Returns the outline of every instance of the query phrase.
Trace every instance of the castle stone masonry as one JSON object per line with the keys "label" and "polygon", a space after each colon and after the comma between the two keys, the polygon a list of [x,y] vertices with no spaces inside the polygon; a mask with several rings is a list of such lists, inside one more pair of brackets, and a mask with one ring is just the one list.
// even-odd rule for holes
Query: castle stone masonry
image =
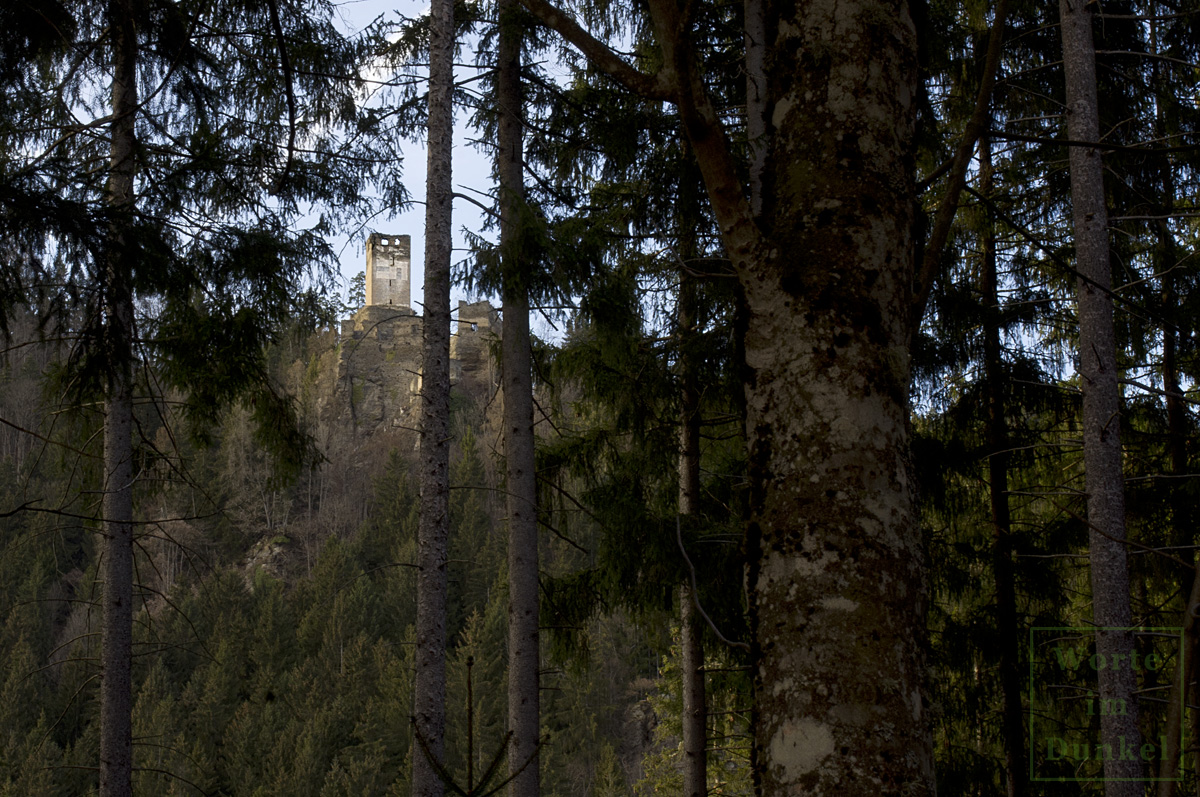
{"label": "castle stone masonry", "polygon": [[366,275],[365,286],[367,306],[385,306],[409,308],[411,304],[411,240],[409,235],[391,235],[373,232],[366,241]]}
{"label": "castle stone masonry", "polygon": [[[335,425],[352,427],[357,434],[369,436],[388,428],[415,428],[419,411],[423,318],[410,307],[410,237],[372,233],[367,240],[366,304],[350,318],[342,321],[336,356],[336,377],[333,400],[327,407],[334,417],[329,418]],[[450,368],[452,385],[486,401],[498,390],[499,367],[492,357],[492,342],[500,337],[500,313],[487,301],[471,303],[460,301],[453,317],[457,323],[451,338]]]}

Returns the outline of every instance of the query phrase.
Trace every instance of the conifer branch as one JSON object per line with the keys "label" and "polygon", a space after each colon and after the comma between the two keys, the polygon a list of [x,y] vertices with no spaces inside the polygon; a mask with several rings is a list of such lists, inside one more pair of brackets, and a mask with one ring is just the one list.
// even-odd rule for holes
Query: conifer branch
{"label": "conifer branch", "polygon": [[41,498],[38,498],[27,501],[13,509],[5,512],[0,512],[0,518],[6,518],[14,516],[25,510],[33,508],[32,505],[45,499]]}
{"label": "conifer branch", "polygon": [[290,61],[287,52],[286,41],[281,23],[276,0],[267,0],[273,31],[279,47],[280,64],[283,74],[288,107],[289,127],[287,157],[283,171],[279,178],[279,184],[282,188],[288,176],[294,158],[297,121],[297,109],[293,83],[294,78]]}
{"label": "conifer branch", "polygon": [[751,651],[750,645],[746,643],[728,639],[719,629],[700,603],[697,576],[695,567],[687,553],[683,543],[680,516],[676,515],[676,522],[677,542],[680,551],[689,569],[692,589],[692,595],[694,606],[720,641],[728,646]]}
{"label": "conifer branch", "polygon": [[[142,766],[134,766],[133,772],[149,772],[164,775],[168,777],[173,778],[194,788],[199,794],[204,795],[208,793],[201,787],[192,781],[168,770],[158,768]],[[149,745],[163,748],[173,752],[179,752],[172,748],[161,745]],[[144,746],[148,746],[144,743],[136,742],[134,743]]]}
{"label": "conifer branch", "polygon": [[1116,290],[1099,284],[1063,260],[1051,246],[995,205],[992,201],[969,186],[965,186],[964,190],[986,205],[993,214],[1031,245],[1042,251],[1049,261],[1067,274],[1090,285],[1094,289],[1108,296],[1112,301],[1125,307],[1130,314],[1141,319],[1155,322],[1164,327],[1180,332],[1178,326],[1145,307],[1119,294]]}
{"label": "conifer branch", "polygon": [[1089,141],[1067,138],[1049,138],[1022,134],[992,129],[989,134],[994,139],[1004,141],[1013,141],[1058,146],[1078,147],[1097,150],[1102,153],[1113,152],[1135,153],[1140,155],[1155,154],[1181,154],[1192,153],[1200,150],[1200,144],[1154,147],[1142,145],[1126,145],[1096,141]]}
{"label": "conifer branch", "polygon": [[82,682],[66,702],[62,711],[51,725],[38,743],[37,748],[40,751],[43,746],[66,716],[74,704],[76,699],[93,680],[99,680],[101,673],[94,673],[83,680]]}
{"label": "conifer branch", "polygon": [[523,6],[533,14],[547,27],[556,31],[585,55],[590,63],[636,94],[651,99],[674,101],[677,90],[671,75],[663,69],[653,75],[638,70],[585,30],[569,15],[556,6],[544,0],[520,0]]}
{"label": "conifer branch", "polygon": [[650,0],[649,9],[656,36],[662,49],[664,61],[673,74],[676,87],[674,100],[686,135],[700,170],[727,251],[738,270],[761,260],[762,235],[754,219],[750,203],[721,118],[705,84],[690,35],[692,21],[689,14],[680,9],[676,0]]}
{"label": "conifer branch", "polygon": [[[185,611],[167,595],[161,591],[153,588],[140,580],[135,586],[143,591],[159,597],[188,625],[204,656],[212,662],[217,663],[218,659],[208,647],[203,636],[190,617]],[[138,541],[137,546],[146,556],[153,566],[153,558]],[[162,577],[154,565],[156,574]]]}
{"label": "conifer branch", "polygon": [[454,192],[450,195],[455,199],[460,199],[474,205],[484,214],[494,219],[498,219],[499,215],[494,209],[485,205],[475,198],[459,192]]}
{"label": "conifer branch", "polygon": [[[48,446],[54,446],[71,452],[81,457],[96,460],[101,460],[100,456],[92,454],[63,442],[51,439],[31,429],[24,428],[0,415],[0,425],[7,426],[20,433],[25,434],[38,440]],[[8,515],[0,515],[1,518]]]}
{"label": "conifer branch", "polygon": [[923,254],[915,287],[910,320],[910,333],[914,334],[919,329],[933,284],[939,270],[942,256],[959,203],[959,198],[966,182],[966,174],[979,138],[990,126],[992,96],[1001,55],[1008,11],[1008,0],[997,0],[981,81],[972,115],[967,124],[955,154],[944,199],[938,209],[933,228]]}
{"label": "conifer branch", "polygon": [[[1186,562],[1181,558],[1166,552],[1165,548],[1157,548],[1126,538],[1119,538],[1098,527],[1095,523],[1091,522],[1085,517],[1054,500],[1050,498],[1048,503],[1063,514],[1079,523],[1091,531],[1093,531],[1111,541],[1146,554],[1153,554],[1186,569],[1195,566],[1191,563]],[[1081,554],[1085,558],[1091,554]]]}

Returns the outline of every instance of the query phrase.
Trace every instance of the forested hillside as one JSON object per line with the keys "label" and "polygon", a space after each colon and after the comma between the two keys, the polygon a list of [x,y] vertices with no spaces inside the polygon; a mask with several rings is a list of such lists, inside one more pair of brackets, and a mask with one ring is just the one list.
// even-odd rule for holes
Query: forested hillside
{"label": "forested hillside", "polygon": [[[0,8],[0,788],[2,795],[684,795],[1191,795],[1200,787],[1197,675],[1197,288],[1200,7],[1176,0],[1092,3],[718,0],[434,2],[423,17],[386,14],[351,35],[327,0],[16,0]],[[412,200],[401,165],[417,140],[428,152],[423,298],[397,310],[340,299],[334,240],[375,230]],[[494,166],[490,196],[467,196],[451,139],[456,117]],[[452,251],[453,197],[488,210],[466,253]],[[356,383],[346,364],[369,338],[375,379]],[[503,310],[450,301],[451,284]],[[469,326],[476,366],[454,370]]]}
{"label": "forested hillside", "polygon": [[[136,503],[146,528],[138,537],[134,570],[139,601],[134,630],[134,789],[138,794],[205,793],[303,795],[408,793],[417,508],[412,433],[398,432],[383,439],[332,436],[326,462],[309,465],[287,483],[256,448],[246,409],[234,409],[202,450],[171,439],[172,419],[139,413],[138,426],[146,434],[144,462],[159,478],[144,478]],[[19,450],[6,460],[5,501],[27,509],[5,519],[5,606],[10,607],[3,670],[6,675],[5,794],[85,794],[94,786],[96,628],[100,593],[95,524],[87,520],[95,492],[82,487],[94,475],[82,450],[57,449],[9,429]],[[468,743],[473,745],[476,777],[482,774],[504,744],[505,552],[494,440],[477,397],[461,395],[454,420],[448,620],[449,750],[458,778],[465,784]],[[654,746],[660,655],[670,643],[669,615],[651,622],[621,612],[584,623],[575,642],[590,655],[564,659],[545,678],[544,722],[557,741],[546,753],[546,787],[560,793],[592,793],[596,783],[627,784]],[[53,348],[29,347],[5,371],[5,419],[19,419],[24,407],[54,411],[41,389],[43,368],[54,365]],[[588,563],[578,548],[561,543],[546,546],[549,573],[574,573]],[[286,367],[314,354],[296,345],[278,351],[280,384],[311,396],[303,383],[286,383]],[[475,693],[468,721],[468,682]],[[595,545],[577,533],[575,545]]]}

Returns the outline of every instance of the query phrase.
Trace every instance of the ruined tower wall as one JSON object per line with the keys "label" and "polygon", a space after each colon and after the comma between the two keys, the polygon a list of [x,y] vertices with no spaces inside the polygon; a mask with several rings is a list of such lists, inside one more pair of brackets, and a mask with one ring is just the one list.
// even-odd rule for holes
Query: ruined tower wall
{"label": "ruined tower wall", "polygon": [[366,306],[387,306],[406,308],[411,307],[411,240],[409,235],[392,235],[373,232],[368,238],[366,246]]}
{"label": "ruined tower wall", "polygon": [[[386,429],[414,427],[419,414],[421,353],[423,318],[410,309],[367,304],[342,324],[338,344],[334,393],[326,405],[329,425],[355,430],[357,434],[369,436]],[[500,318],[497,310],[486,301],[474,303],[460,302],[456,315],[458,323],[451,340],[451,379],[455,389],[488,400],[499,388],[499,368],[491,353],[500,333]]]}
{"label": "ruined tower wall", "polygon": [[471,303],[459,301],[456,314],[457,322],[456,330],[451,339],[451,366],[452,382],[461,383],[464,389],[490,391],[499,385],[499,372],[491,351],[493,342],[498,342],[501,331],[499,313],[488,301]]}
{"label": "ruined tower wall", "polygon": [[416,424],[413,419],[418,399],[422,319],[409,309],[366,305],[343,323],[337,368],[337,396],[335,402],[342,423],[368,436],[382,429]]}
{"label": "ruined tower wall", "polygon": [[[410,308],[410,236],[372,233],[367,240],[367,302],[352,317],[343,320],[327,365],[333,373],[327,394],[320,398],[322,423],[328,428],[337,430],[347,439],[366,438],[391,430],[411,430],[416,427],[420,403],[423,318]],[[451,338],[451,379],[456,391],[487,403],[499,388],[499,369],[492,352],[500,333],[500,313],[487,301],[471,303],[460,301],[454,316],[458,324]]]}

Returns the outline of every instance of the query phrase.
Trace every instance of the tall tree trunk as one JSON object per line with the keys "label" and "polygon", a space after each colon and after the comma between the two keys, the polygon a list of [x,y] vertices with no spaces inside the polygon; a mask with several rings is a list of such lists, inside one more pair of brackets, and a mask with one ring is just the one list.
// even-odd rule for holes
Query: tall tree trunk
{"label": "tall tree trunk", "polygon": [[100,797],[125,797],[132,794],[132,684],[131,680],[133,591],[132,420],[133,310],[130,242],[127,233],[134,202],[137,96],[137,36],[132,5],[128,0],[113,0],[109,8],[113,61],[112,108],[110,168],[105,200],[111,215],[105,269],[105,355],[109,361],[105,405],[104,460],[104,603],[101,652],[102,660],[100,766]]}
{"label": "tall tree trunk", "polygon": [[704,797],[707,793],[707,711],[704,654],[701,636],[701,622],[695,604],[696,597],[690,585],[685,583],[680,590],[682,699],[683,797]]}
{"label": "tall tree trunk", "polygon": [[508,723],[512,736],[508,760],[511,797],[535,797],[539,792],[539,768],[537,758],[540,730],[539,673],[539,563],[534,431],[533,426],[531,345],[527,267],[522,261],[522,205],[524,200],[523,99],[521,76],[522,29],[513,12],[520,6],[515,0],[499,0],[498,9],[499,26],[497,100],[499,108],[497,170],[499,178],[503,283],[502,365],[506,498],[509,531],[508,548],[509,594],[508,621]]}
{"label": "tall tree trunk", "polygon": [[[1200,573],[1194,565],[1178,571],[1185,588],[1182,643],[1175,674],[1170,684],[1164,732],[1165,741],[1159,771],[1158,797],[1174,797],[1180,770],[1181,742],[1184,729],[1184,703],[1194,678],[1197,635],[1195,612],[1200,599]],[[1163,328],[1163,360],[1162,371],[1167,417],[1167,433],[1170,473],[1178,477],[1187,473],[1187,422],[1177,363],[1178,331],[1172,322]],[[1175,270],[1179,262],[1175,240],[1167,218],[1174,205],[1175,182],[1169,156],[1163,153],[1160,164],[1162,189],[1161,217],[1157,220],[1158,254],[1156,270],[1161,276],[1161,306],[1170,310],[1178,305]],[[1177,481],[1172,484],[1170,501],[1172,532],[1171,544],[1180,556],[1192,557],[1185,552],[1193,533],[1192,514],[1186,494],[1175,486]],[[1156,134],[1161,137],[1167,132],[1160,103],[1156,110]],[[1157,90],[1165,90],[1158,61],[1153,61],[1153,84]],[[1151,21],[1153,51],[1158,52],[1157,22]]]}
{"label": "tall tree trunk", "polygon": [[[1175,673],[1170,685],[1164,731],[1165,743],[1159,770],[1158,797],[1174,797],[1180,770],[1181,743],[1184,727],[1184,704],[1195,676],[1195,657],[1197,642],[1196,613],[1200,598],[1200,568],[1194,566],[1180,574],[1184,584],[1191,584],[1184,607],[1181,649]],[[1186,446],[1188,432],[1177,365],[1177,330],[1169,324],[1163,331],[1163,381],[1167,414],[1167,432],[1171,475],[1182,476],[1188,471]],[[1174,239],[1166,220],[1162,218],[1159,222],[1159,248],[1162,255],[1157,269],[1162,275],[1162,306],[1168,308],[1176,306],[1175,278],[1171,270],[1177,262]],[[1192,515],[1186,495],[1174,485],[1170,501],[1173,533],[1171,544],[1181,556],[1191,543]],[[1166,187],[1173,188],[1169,167],[1164,169]],[[1166,196],[1174,196],[1171,190]]]}
{"label": "tall tree trunk", "polygon": [[1165,743],[1161,752],[1162,756],[1158,775],[1160,779],[1157,791],[1158,797],[1173,797],[1177,789],[1177,780],[1180,776],[1181,739],[1184,727],[1184,697],[1190,693],[1190,687],[1195,675],[1195,660],[1198,635],[1196,611],[1200,610],[1200,573],[1193,571],[1191,588],[1185,604],[1181,647],[1177,668],[1168,693],[1167,716],[1164,725]]}
{"label": "tall tree trunk", "polygon": [[[1133,645],[1130,586],[1125,538],[1124,484],[1121,453],[1120,414],[1121,407],[1112,302],[1107,214],[1100,151],[1093,146],[1070,146],[1070,175],[1078,274],[1079,366],[1083,396],[1083,438],[1091,578],[1097,654],[1110,661],[1132,662]],[[1075,142],[1098,142],[1100,136],[1091,7],[1080,0],[1059,0],[1066,86],[1068,135]],[[1135,671],[1129,667],[1106,667],[1099,671],[1099,705],[1125,709],[1103,711],[1101,718],[1101,742],[1114,751],[1139,748]],[[1142,763],[1138,759],[1127,760],[1115,753],[1104,761],[1105,793],[1109,796],[1143,794],[1143,784],[1129,779],[1142,778]]]}
{"label": "tall tree trunk", "polygon": [[913,28],[904,2],[818,2],[802,4],[780,26],[768,72],[775,88],[770,163],[777,164],[764,206],[769,245],[745,258],[737,243],[738,232],[721,220],[745,289],[750,316],[745,345],[752,500],[751,536],[760,539],[760,564],[753,588],[759,656],[755,672],[762,793],[771,797],[801,793],[822,797],[933,792],[932,747],[924,714],[922,646],[925,598],[922,549],[908,466],[908,307],[912,274],[912,204],[911,143],[916,64]]}
{"label": "tall tree trunk", "polygon": [[[1011,797],[1024,797],[1028,792],[1028,770],[1026,760],[1022,697],[1023,686],[1019,660],[1021,637],[1018,621],[1008,480],[1010,449],[1004,399],[1004,375],[1000,340],[1001,316],[997,283],[996,241],[990,213],[984,227],[982,295],[985,306],[985,380],[988,396],[988,463],[993,534],[993,570],[996,588],[997,622],[1000,641],[1000,669],[1003,704],[1003,731],[1007,793]],[[981,193],[986,197],[991,195],[993,174],[990,141],[987,136],[981,136],[979,144]]]}
{"label": "tall tree trunk", "polygon": [[429,759],[443,761],[446,693],[445,662],[447,611],[447,559],[449,528],[449,379],[451,230],[453,110],[452,106],[454,37],[453,0],[433,0],[431,9],[425,269],[420,448],[421,470],[420,518],[418,532],[418,557],[414,729],[424,743],[413,743],[413,797],[442,797],[445,788]]}
{"label": "tall tree trunk", "polygon": [[912,142],[916,68],[915,33],[904,0],[815,0],[781,17],[767,66],[772,92],[767,104],[774,126],[767,163],[776,164],[765,186],[762,226],[757,225],[736,175],[715,107],[705,92],[686,22],[673,3],[656,0],[650,5],[665,61],[680,85],[678,109],[743,288],[749,316],[745,338],[747,422],[751,488],[748,552],[758,558],[750,573],[755,640],[756,784],[762,795],[875,795],[894,792],[933,793],[932,747],[924,714],[922,641],[925,597],[921,546],[908,467],[908,312],[912,274]]}
{"label": "tall tree trunk", "polygon": [[740,278],[748,315],[744,340],[751,517],[747,530],[756,705],[754,775],[759,793],[767,797],[804,793],[818,797],[934,793],[932,741],[924,711],[924,559],[908,463],[909,318],[912,299],[914,178],[912,173],[917,77],[916,33],[906,0],[824,0],[771,6],[778,15],[766,60],[771,128],[761,219],[755,217],[718,110],[708,92],[693,40],[692,4],[647,0],[664,69],[654,77],[638,73],[544,0],[521,1],[589,55],[592,63],[637,91],[673,100],[701,171],[727,252]]}
{"label": "tall tree trunk", "polygon": [[[703,648],[700,621],[694,602],[699,599],[688,582],[680,590],[682,702],[683,785],[685,797],[705,797],[707,790],[707,714]],[[697,514],[700,486],[700,435],[699,392],[691,352],[695,331],[695,290],[692,278],[684,268],[680,274],[678,321],[681,340],[680,355],[681,402],[678,511],[682,519],[690,519]],[[681,236],[680,252],[685,259],[695,255],[693,227],[685,223]]]}

